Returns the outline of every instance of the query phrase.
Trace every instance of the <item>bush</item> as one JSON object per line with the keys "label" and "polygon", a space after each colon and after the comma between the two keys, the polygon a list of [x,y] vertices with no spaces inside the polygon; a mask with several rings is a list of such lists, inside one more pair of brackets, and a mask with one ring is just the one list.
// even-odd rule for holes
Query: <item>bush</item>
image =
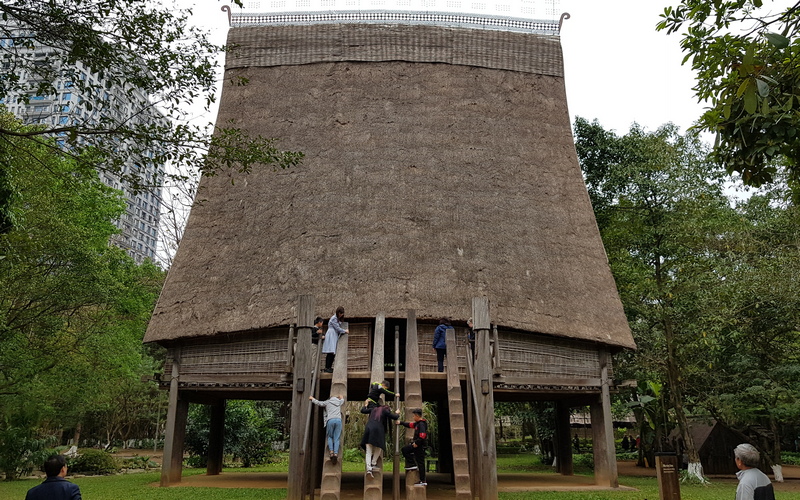
{"label": "bush", "polygon": [[51,436],[39,437],[35,429],[19,426],[10,426],[0,429],[0,472],[4,473],[7,481],[31,474],[34,469],[38,470],[49,456],[56,452],[48,447],[55,444],[55,438]]}
{"label": "bush", "polygon": [[586,468],[592,470],[594,469],[593,454],[591,453],[585,453],[581,454],[573,454],[573,464],[575,467]]}
{"label": "bush", "polygon": [[800,465],[800,453],[794,452],[781,452],[781,461],[783,465]]}
{"label": "bush", "polygon": [[116,459],[108,453],[101,450],[87,449],[82,451],[75,459],[70,460],[69,465],[70,472],[94,475],[116,473],[120,468]]}

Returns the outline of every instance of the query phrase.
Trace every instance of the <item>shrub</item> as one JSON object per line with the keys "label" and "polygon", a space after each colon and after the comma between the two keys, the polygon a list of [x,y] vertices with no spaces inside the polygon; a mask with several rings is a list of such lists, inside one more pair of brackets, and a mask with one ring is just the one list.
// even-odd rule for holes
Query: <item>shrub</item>
{"label": "shrub", "polygon": [[9,426],[0,429],[0,471],[4,473],[7,480],[13,480],[26,475],[30,475],[34,469],[40,469],[46,458],[56,452],[48,447],[55,444],[55,438],[51,436],[39,437],[35,429],[21,426]]}
{"label": "shrub", "polygon": [[800,453],[796,452],[781,452],[781,461],[783,465],[800,465]]}
{"label": "shrub", "polygon": [[594,469],[593,454],[591,453],[585,453],[581,454],[573,454],[573,464],[575,467],[586,468],[592,470]]}
{"label": "shrub", "polygon": [[110,474],[118,471],[120,467],[116,459],[108,453],[101,450],[87,449],[80,452],[80,454],[69,462],[69,468],[71,472],[94,475],[103,474]]}

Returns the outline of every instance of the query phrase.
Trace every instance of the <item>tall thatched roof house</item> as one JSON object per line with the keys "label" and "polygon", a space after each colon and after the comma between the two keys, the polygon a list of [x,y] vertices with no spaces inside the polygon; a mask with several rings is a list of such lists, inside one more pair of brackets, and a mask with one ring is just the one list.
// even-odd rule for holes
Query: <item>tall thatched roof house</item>
{"label": "tall thatched roof house", "polygon": [[[467,319],[475,315],[480,349],[485,335],[487,350],[476,353],[476,373],[488,363],[484,394],[495,399],[554,399],[568,405],[595,404],[598,419],[608,412],[609,354],[634,345],[607,261],[577,161],[567,108],[560,43],[554,27],[519,31],[394,22],[274,21],[241,17],[229,33],[225,77],[218,124],[231,122],[255,135],[280,138],[280,147],[305,153],[301,165],[281,172],[266,168],[244,175],[228,172],[204,180],[179,249],[144,340],[168,346],[179,434],[181,401],[216,402],[233,397],[296,398],[298,375],[297,359],[307,315],[329,317],[337,306],[345,307],[351,330],[345,371],[357,401],[375,369],[376,330],[392,337],[392,325],[408,340],[419,328],[419,369],[423,399],[443,397],[446,382],[435,371],[435,354],[429,346],[438,318],[450,317],[462,345]],[[616,483],[616,470],[611,463],[600,466],[600,482]],[[469,373],[464,352],[459,350],[459,375],[467,393]],[[303,312],[298,304],[300,296],[313,296],[314,310]],[[399,360],[403,378],[412,379],[407,358]],[[296,323],[298,340],[289,332]]]}

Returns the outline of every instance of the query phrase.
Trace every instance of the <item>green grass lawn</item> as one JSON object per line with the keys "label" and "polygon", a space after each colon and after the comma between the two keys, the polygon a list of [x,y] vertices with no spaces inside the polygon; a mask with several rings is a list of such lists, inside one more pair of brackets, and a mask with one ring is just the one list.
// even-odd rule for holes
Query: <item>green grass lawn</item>
{"label": "green grass lawn", "polygon": [[[241,488],[226,489],[220,488],[188,487],[161,488],[157,486],[160,476],[158,471],[144,473],[121,475],[77,478],[73,480],[81,487],[83,498],[87,500],[233,500],[258,498],[262,500],[285,499],[286,489],[257,490]],[[653,478],[621,476],[620,483],[625,486],[636,488],[637,491],[546,492],[547,500],[657,500],[659,496],[657,480]],[[706,486],[681,484],[681,497],[688,500],[731,500],[735,495],[735,482],[713,482]],[[500,455],[498,459],[498,470],[502,473],[529,473],[554,474],[552,467],[542,465],[529,455]],[[0,500],[23,500],[28,489],[38,484],[40,480],[28,479],[18,481],[0,482]],[[282,461],[249,469],[225,468],[224,472],[286,472],[288,463]],[[503,500],[516,500],[542,498],[543,492],[500,493],[499,498]],[[342,463],[345,471],[363,471],[363,462],[346,461]],[[788,500],[797,498],[795,493],[778,491],[776,495],[777,500]],[[204,474],[206,469],[184,469],[184,476]],[[576,467],[576,474],[587,475],[592,474],[588,468]],[[391,472],[392,458],[385,460],[384,471]]]}

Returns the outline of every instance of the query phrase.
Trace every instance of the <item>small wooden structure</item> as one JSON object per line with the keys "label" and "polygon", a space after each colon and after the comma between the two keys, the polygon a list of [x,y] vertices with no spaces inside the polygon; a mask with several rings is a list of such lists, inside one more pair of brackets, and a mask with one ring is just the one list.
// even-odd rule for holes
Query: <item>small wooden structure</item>
{"label": "small wooden structure", "polygon": [[[321,497],[337,498],[335,472],[326,461],[320,469],[305,464],[321,463],[322,447],[305,449],[310,391],[318,390],[322,398],[346,387],[348,400],[364,400],[370,380],[397,375],[409,406],[437,400],[446,437],[438,458],[440,468],[459,477],[458,497],[497,498],[493,409],[495,401],[555,401],[558,408],[559,471],[572,473],[568,411],[575,406],[591,405],[596,483],[610,487],[617,484],[609,394],[614,388],[611,354],[634,345],[607,262],[574,150],[564,87],[560,45],[556,32],[518,32],[431,25],[291,22],[234,21],[218,123],[232,122],[255,135],[281,138],[280,146],[305,152],[303,164],[285,171],[226,172],[203,180],[183,238],[144,340],[169,348],[164,385],[171,392],[162,485],[180,481],[183,436],[188,401],[212,405],[216,430],[220,431],[225,399],[291,399],[293,407],[289,498],[306,498],[322,483]],[[337,306],[345,306],[350,332],[338,353],[334,374],[318,374],[310,362],[310,327],[315,315],[330,316]],[[431,342],[440,317],[451,317],[456,329],[448,341],[447,373],[438,373]],[[220,473],[222,432],[212,435],[209,474]],[[473,317],[476,337],[474,359],[466,344],[466,319]],[[424,498],[424,488],[410,487],[407,498]]]}

